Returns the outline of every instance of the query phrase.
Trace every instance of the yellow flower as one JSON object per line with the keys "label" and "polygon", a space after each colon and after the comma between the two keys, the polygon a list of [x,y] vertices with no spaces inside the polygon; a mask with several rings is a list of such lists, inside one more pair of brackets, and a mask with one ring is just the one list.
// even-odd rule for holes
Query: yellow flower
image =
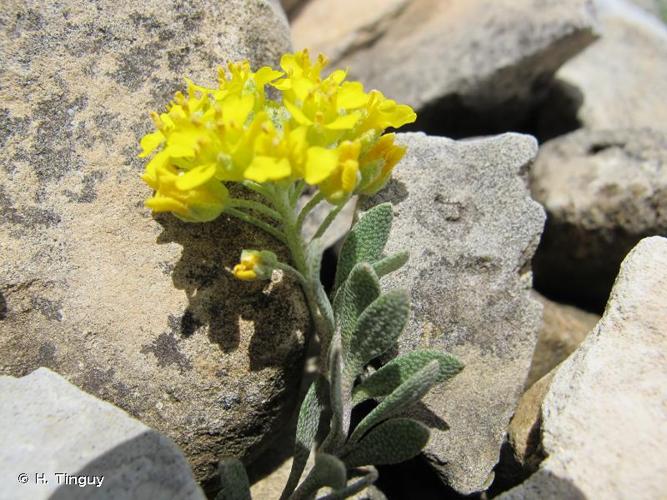
{"label": "yellow flower", "polygon": [[366,195],[370,195],[374,194],[385,186],[391,175],[392,170],[405,154],[406,148],[402,146],[398,146],[394,144],[395,137],[394,133],[382,135],[370,151],[363,155],[361,161],[362,165],[361,169],[363,178],[359,192]]}
{"label": "yellow flower", "polygon": [[359,155],[362,144],[358,141],[353,142],[345,141],[339,146],[335,152],[335,165],[331,174],[319,184],[319,189],[331,203],[338,203],[343,200],[354,191],[360,181],[359,160]]}
{"label": "yellow flower", "polygon": [[164,152],[160,152],[149,164],[142,178],[148,184],[155,190],[155,194],[145,202],[145,206],[156,212],[171,212],[182,220],[192,222],[205,222],[213,220],[219,216],[223,210],[229,193],[222,183],[214,179],[215,165],[201,166],[186,172],[182,171],[168,164],[168,158]]}
{"label": "yellow flower", "polygon": [[[146,203],[156,211],[170,211],[187,220],[211,220],[221,212],[228,193],[223,183],[250,181],[261,183],[278,183],[280,189],[300,180],[318,187],[329,201],[336,203],[357,192],[366,194],[374,192],[385,184],[393,167],[404,153],[404,149],[393,144],[393,134],[381,135],[388,127],[396,128],[415,120],[416,115],[409,106],[399,104],[375,90],[367,93],[360,82],[346,81],[347,73],[339,69],[322,77],[327,61],[322,54],[312,61],[307,50],[285,55],[281,59],[282,72],[265,66],[253,73],[248,61],[229,63],[226,69],[219,69],[217,88],[207,88],[187,80],[187,94],[177,92],[164,113],[151,113],[156,129],[142,138],[140,158],[150,157],[143,179],[157,191]],[[269,98],[264,90],[268,84],[280,90],[280,99]]]}
{"label": "yellow flower", "polygon": [[232,271],[236,278],[245,281],[251,281],[259,279],[270,279],[273,271],[278,262],[277,257],[273,252],[267,251],[243,250],[241,254],[240,263],[235,265]]}
{"label": "yellow flower", "polygon": [[407,105],[397,104],[394,100],[388,99],[378,90],[374,90],[370,92],[369,102],[366,107],[366,115],[358,130],[359,134],[371,129],[382,131],[389,127],[398,128],[406,124],[416,121],[416,114],[412,108]]}

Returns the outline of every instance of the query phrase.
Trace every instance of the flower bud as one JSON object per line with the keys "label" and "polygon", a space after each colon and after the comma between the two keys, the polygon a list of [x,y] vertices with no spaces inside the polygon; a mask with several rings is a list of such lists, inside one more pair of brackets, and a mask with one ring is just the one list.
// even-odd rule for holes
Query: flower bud
{"label": "flower bud", "polygon": [[233,271],[234,276],[238,279],[245,281],[263,280],[270,279],[273,271],[278,263],[277,257],[274,253],[269,251],[243,250],[241,254],[240,263],[234,266]]}

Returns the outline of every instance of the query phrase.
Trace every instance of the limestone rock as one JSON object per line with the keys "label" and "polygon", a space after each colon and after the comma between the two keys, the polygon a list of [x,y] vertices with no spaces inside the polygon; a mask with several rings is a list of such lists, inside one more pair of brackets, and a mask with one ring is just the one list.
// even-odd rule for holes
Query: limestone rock
{"label": "limestone rock", "polygon": [[296,49],[306,47],[328,54],[336,66],[348,67],[351,75],[370,87],[379,89],[389,97],[411,105],[418,111],[431,107],[431,112],[420,115],[420,120],[432,122],[429,126],[459,132],[470,125],[469,116],[476,112],[498,111],[496,118],[506,124],[508,120],[518,120],[525,109],[519,110],[519,103],[531,102],[537,96],[537,91],[563,63],[594,40],[592,7],[589,0],[568,0],[564,2],[536,0],[382,0],[311,0],[293,22],[293,38]]}
{"label": "limestone rock", "polygon": [[550,141],[542,147],[531,173],[533,197],[545,206],[548,218],[544,236],[534,262],[536,288],[571,302],[587,304],[592,308],[602,309],[624,256],[643,236],[667,234],[667,133],[648,129],[630,130],[578,131]]}
{"label": "limestone rock", "polygon": [[542,447],[547,456],[536,473],[525,482],[501,497],[505,499],[557,499],[564,498],[653,499],[663,497],[667,484],[664,468],[667,458],[667,427],[665,421],[667,370],[667,238],[651,237],[641,241],[624,261],[602,320],[572,356],[565,361],[556,372],[542,406]]}
{"label": "limestone rock", "polygon": [[386,251],[410,250],[410,260],[401,270],[382,280],[386,289],[401,287],[409,290],[413,302],[412,316],[399,342],[400,353],[419,348],[440,348],[457,356],[467,367],[451,381],[431,391],[426,397],[422,415],[434,429],[426,454],[443,479],[460,492],[466,494],[483,490],[491,482],[506,428],[525,383],[539,328],[541,305],[530,296],[531,280],[530,259],[538,243],[544,221],[544,212],[529,196],[524,175],[537,150],[536,140],[528,136],[509,134],[487,139],[461,142],[418,134],[400,134],[399,139],[409,149],[388,186],[364,206],[389,201],[394,204],[394,223]]}
{"label": "limestone rock", "polygon": [[580,54],[563,65],[556,75],[559,82],[581,106],[576,113],[582,127],[593,129],[648,127],[666,129],[667,125],[667,104],[663,96],[667,93],[667,33],[667,27],[655,17],[645,12],[640,8],[624,0],[596,0],[601,35],[600,39]]}
{"label": "limestone rock", "polygon": [[526,383],[526,388],[530,387],[549,372],[573,352],[595,326],[600,319],[599,315],[582,310],[572,306],[555,302],[535,293],[535,297],[543,304],[543,324],[538,336],[538,340],[533,357],[530,371]]}
{"label": "limestone rock", "polygon": [[[3,485],[0,497],[16,499],[62,499],[107,498],[124,499],[149,498],[204,500],[204,495],[195,482],[192,473],[184,456],[171,440],[149,428],[112,405],[86,394],[55,373],[45,368],[41,368],[20,379],[0,375],[0,427],[4,430],[0,436],[0,476]],[[70,476],[88,476],[91,480],[84,488],[72,482],[61,473],[65,472]],[[27,483],[19,482],[20,474],[27,474]]]}
{"label": "limestone rock", "polygon": [[666,22],[667,22],[667,5],[664,0],[631,0],[632,3],[640,7],[644,10],[650,13]]}
{"label": "limestone rock", "polygon": [[[355,214],[357,202],[357,197],[352,197],[339,213],[329,227],[321,237],[321,243],[323,248],[328,248],[333,246],[344,237],[351,227]],[[303,230],[303,234],[306,239],[310,239],[315,235],[333,207],[328,202],[323,201],[312,210],[304,222]],[[312,195],[303,195],[300,201],[301,208],[311,199]]]}
{"label": "limestone rock", "polygon": [[286,13],[290,18],[298,13],[309,0],[280,0],[280,4]]}
{"label": "limestone rock", "polygon": [[250,456],[291,411],[300,379],[304,332],[310,324],[300,288],[277,275],[272,283],[240,283],[229,272],[244,247],[274,247],[272,240],[247,226],[224,218],[209,224],[184,224],[169,216],[154,219],[141,203],[151,192],[139,178],[144,162],[136,158],[139,138],[152,127],[147,112],[162,108],[183,84],[183,74],[207,85],[216,82],[216,65],[247,57],[254,65],[275,64],[281,53],[289,48],[289,33],[277,2],[239,0],[182,2],[149,0],[140,4],[126,0],[91,2],[71,0],[57,3],[6,1],[0,14],[0,95],[0,141],[4,151],[0,158],[0,298],[0,373],[21,377],[40,366],[50,367],[84,390],[113,403],[174,440],[184,450],[199,480],[210,478],[221,455]]}
{"label": "limestone rock", "polygon": [[552,370],[533,384],[521,397],[511,421],[508,430],[508,440],[517,463],[525,470],[534,472],[543,458],[540,437],[541,415],[541,406],[556,370]]}

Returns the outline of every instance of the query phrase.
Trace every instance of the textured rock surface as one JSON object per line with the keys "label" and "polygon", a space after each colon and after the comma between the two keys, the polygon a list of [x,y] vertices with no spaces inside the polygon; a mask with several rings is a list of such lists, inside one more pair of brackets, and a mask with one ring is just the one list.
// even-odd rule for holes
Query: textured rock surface
{"label": "textured rock surface", "polygon": [[665,425],[667,402],[667,253],[667,238],[651,237],[641,241],[624,261],[602,320],[572,356],[562,364],[556,372],[542,406],[542,446],[547,456],[540,468],[528,481],[504,495],[503,499],[611,498],[655,499],[663,497],[667,484],[664,468],[667,458],[667,429]]}
{"label": "textured rock surface", "polygon": [[[47,499],[109,498],[122,499],[149,498],[203,500],[205,496],[196,484],[185,457],[172,441],[142,424],[111,404],[101,401],[83,392],[55,373],[45,368],[41,368],[22,378],[0,376],[0,427],[4,430],[0,435],[0,478],[3,485],[0,497],[10,499]],[[102,476],[98,486],[90,484],[84,487],[64,484],[65,477],[55,475],[58,470],[73,475]],[[17,479],[21,473],[28,473],[28,481],[22,485]],[[44,473],[42,477],[36,479],[35,473]]]}
{"label": "textured rock surface", "polygon": [[667,103],[663,97],[667,92],[667,33],[667,27],[656,18],[634,5],[623,0],[596,0],[596,7],[600,21],[601,38],[576,57],[569,61],[557,72],[556,77],[581,105],[576,115],[584,127],[594,129],[641,127],[667,128]]}
{"label": "textured rock surface", "polygon": [[534,198],[544,205],[548,218],[544,236],[534,262],[536,288],[556,297],[602,309],[624,256],[644,236],[667,234],[667,133],[645,129],[633,130],[579,131],[551,141],[542,147],[531,173],[531,186]]}
{"label": "textured rock surface", "polygon": [[540,323],[540,304],[530,297],[531,277],[528,266],[542,230],[544,214],[540,206],[531,199],[523,177],[538,148],[533,137],[511,134],[477,141],[461,142],[418,134],[400,134],[400,141],[408,146],[408,152],[387,188],[371,200],[370,205],[389,200],[394,204],[395,219],[386,253],[407,249],[411,255],[408,265],[384,280],[384,288],[402,287],[410,291],[413,304],[412,317],[399,342],[400,351],[404,352],[420,347],[441,348],[458,356],[467,367],[450,382],[431,391],[425,400],[424,416],[434,429],[426,455],[444,479],[461,493],[481,492],[490,481],[506,428],[522,390],[529,367]]}
{"label": "textured rock surface", "polygon": [[556,370],[552,370],[529,388],[520,399],[508,429],[508,441],[511,447],[516,463],[525,471],[534,472],[543,459],[540,436],[541,416],[541,406]]}
{"label": "textured rock surface", "polygon": [[447,120],[455,120],[459,127],[464,126],[466,112],[453,118],[443,111],[463,108],[469,112],[511,105],[512,114],[500,112],[504,121],[517,118],[519,103],[532,100],[536,91],[562,63],[588,45],[593,39],[591,3],[587,0],[570,0],[563,2],[536,0],[391,0],[358,1],[354,0],[311,0],[293,22],[293,37],[296,48],[307,47],[330,54],[336,65],[350,68],[350,74],[372,88],[378,88],[393,99],[410,104],[418,110],[437,104],[437,116],[424,115],[420,119],[437,121],[439,127],[444,127]]}
{"label": "textured rock surface", "polygon": [[543,323],[539,335],[526,384],[527,389],[548,373],[574,351],[587,335],[595,326],[600,319],[599,315],[587,312],[569,305],[554,302],[536,293],[535,297],[543,304]]}
{"label": "textured rock surface", "polygon": [[0,373],[21,376],[40,366],[51,367],[77,386],[120,407],[176,441],[191,462],[199,480],[209,477],[221,455],[242,456],[272,432],[290,410],[299,383],[303,338],[309,320],[300,289],[278,277],[269,285],[236,282],[228,272],[244,246],[273,246],[270,240],[244,225],[224,219],[206,225],[184,224],[169,216],[155,220],[141,203],[151,193],[139,178],[144,163],[136,158],[139,137],[151,127],[148,110],[161,108],[182,85],[184,72],[201,83],[214,83],[216,65],[248,56],[254,64],[272,64],[289,45],[289,34],[276,2],[236,0],[187,2],[83,2],[72,0],[56,4],[40,2],[5,2],[0,13],[0,96],[0,146],[0,211]]}

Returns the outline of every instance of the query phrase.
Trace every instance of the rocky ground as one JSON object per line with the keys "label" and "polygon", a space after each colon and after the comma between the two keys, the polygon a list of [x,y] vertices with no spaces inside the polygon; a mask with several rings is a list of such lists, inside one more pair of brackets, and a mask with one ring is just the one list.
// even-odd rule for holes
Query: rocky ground
{"label": "rocky ground", "polygon": [[[380,471],[381,479],[366,498],[658,499],[667,491],[667,1],[661,0],[294,0],[148,1],[144,3],[68,0],[54,4],[8,1],[0,13],[0,429],[0,498],[86,498],[84,491],[17,482],[18,474],[60,469],[85,473],[104,467],[111,498],[204,498],[215,491],[217,460],[224,455],[242,457],[250,469],[254,499],[276,498],[288,471],[290,449],[280,432],[290,428],[299,392],[310,320],[300,289],[277,273],[270,284],[238,282],[227,271],[247,245],[272,247],[268,237],[227,217],[204,225],[183,225],[168,217],[153,217],[141,206],[147,192],[138,177],[144,163],[136,157],[138,139],[151,127],[145,111],[162,106],[182,84],[182,75],[211,84],[215,65],[247,57],[253,65],[273,64],[292,47],[321,51],[367,86],[414,107],[420,118],[396,139],[409,149],[387,188],[355,208],[360,212],[381,200],[393,203],[395,220],[387,250],[410,249],[411,261],[383,285],[409,289],[415,309],[395,353],[428,346],[456,354],[467,366],[461,374],[429,395],[415,411],[434,429],[424,456]],[[336,245],[354,218],[352,204],[326,236],[325,275],[333,276]]]}

